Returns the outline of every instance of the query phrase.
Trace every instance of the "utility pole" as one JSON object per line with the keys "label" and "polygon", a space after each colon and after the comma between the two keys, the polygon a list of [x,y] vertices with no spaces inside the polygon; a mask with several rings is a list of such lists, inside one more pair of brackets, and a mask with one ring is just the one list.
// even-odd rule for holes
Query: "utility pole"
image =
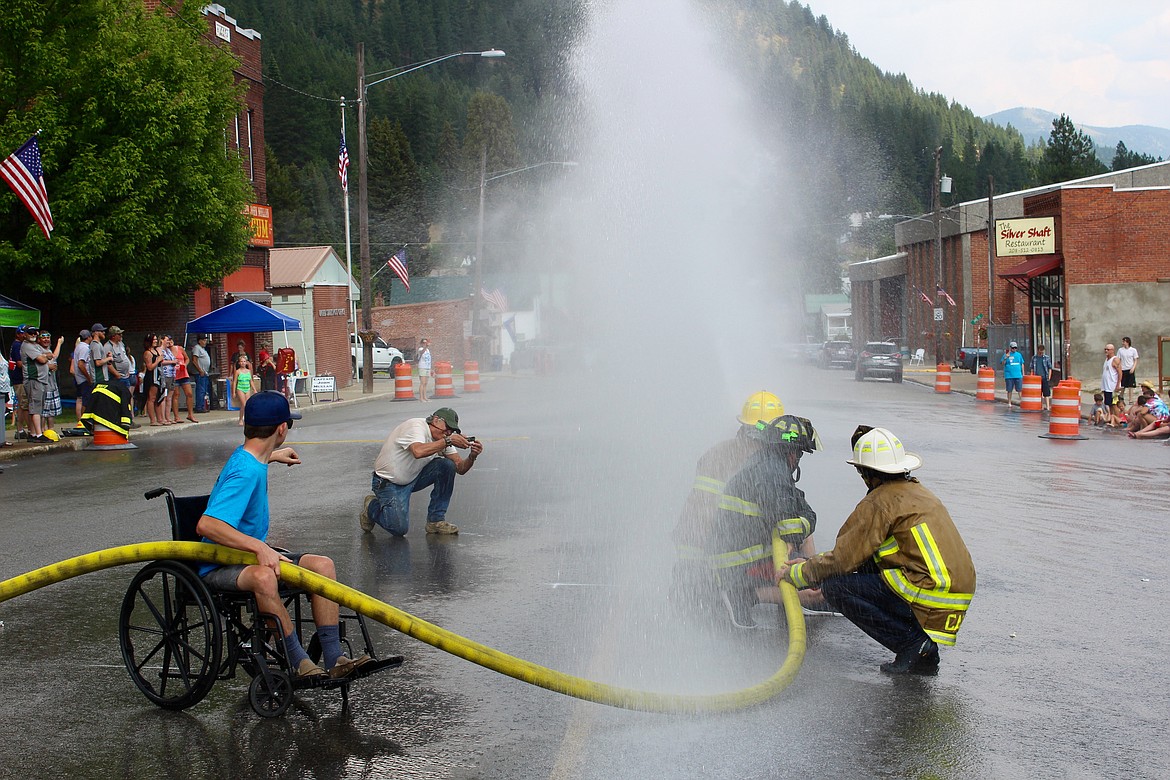
{"label": "utility pole", "polygon": [[474,282],[472,294],[472,354],[477,361],[483,360],[480,338],[482,331],[481,319],[483,282],[482,277],[484,228],[486,173],[486,139],[481,148],[481,172],[479,186],[478,223],[477,231],[474,270]]}
{"label": "utility pole", "polygon": [[995,303],[994,284],[995,235],[994,206],[994,178],[989,173],[988,180],[988,214],[987,221],[988,259],[988,325],[994,323],[994,307]]}
{"label": "utility pole", "polygon": [[368,215],[367,162],[367,142],[366,127],[367,105],[364,60],[364,43],[358,42],[357,47],[359,149],[359,232],[361,275],[362,329],[360,334],[362,351],[362,394],[373,394],[373,352],[371,274]]}
{"label": "utility pole", "polygon": [[933,314],[935,325],[935,351],[936,363],[940,364],[946,362],[943,352],[943,320],[939,313],[944,311],[942,304],[941,282],[943,277],[942,262],[941,198],[940,188],[941,166],[941,156],[943,148],[939,146],[936,150],[934,156],[935,168],[934,172],[933,189],[935,233],[935,271],[936,293],[934,297],[935,305]]}

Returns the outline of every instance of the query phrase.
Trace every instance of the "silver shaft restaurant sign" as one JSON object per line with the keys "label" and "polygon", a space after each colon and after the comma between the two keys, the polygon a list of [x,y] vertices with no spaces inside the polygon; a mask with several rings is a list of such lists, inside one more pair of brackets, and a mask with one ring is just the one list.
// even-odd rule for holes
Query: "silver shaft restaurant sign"
{"label": "silver shaft restaurant sign", "polygon": [[1001,257],[1047,254],[1055,254],[1055,218],[1051,217],[1025,218],[995,220],[996,235],[996,256]]}

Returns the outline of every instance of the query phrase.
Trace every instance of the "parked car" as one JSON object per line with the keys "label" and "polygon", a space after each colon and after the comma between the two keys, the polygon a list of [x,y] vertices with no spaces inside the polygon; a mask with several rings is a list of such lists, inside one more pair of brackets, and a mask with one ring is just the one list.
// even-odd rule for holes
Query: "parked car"
{"label": "parked car", "polygon": [[833,366],[850,367],[854,365],[856,356],[854,349],[850,341],[832,340],[823,343],[817,363],[823,368],[829,368]]}
{"label": "parked car", "polygon": [[956,365],[963,369],[968,370],[973,374],[978,373],[979,367],[989,365],[988,360],[988,350],[985,348],[967,347],[962,347],[957,350]]}
{"label": "parked car", "polygon": [[891,378],[895,382],[900,384],[903,380],[903,366],[901,349],[895,342],[867,342],[856,360],[855,379],[861,381],[874,376]]}
{"label": "parked car", "polygon": [[[404,362],[404,357],[401,351],[391,346],[378,336],[373,343],[373,366],[374,372],[386,372],[393,376],[394,369],[400,363]],[[363,352],[362,345],[358,343],[355,335],[351,333],[349,339],[351,346],[351,361],[353,368],[359,377],[363,376]]]}

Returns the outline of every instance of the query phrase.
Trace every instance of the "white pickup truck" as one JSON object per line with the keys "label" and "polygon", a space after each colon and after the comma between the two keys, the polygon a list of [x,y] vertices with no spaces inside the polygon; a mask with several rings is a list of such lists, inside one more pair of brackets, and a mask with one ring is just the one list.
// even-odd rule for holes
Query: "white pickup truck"
{"label": "white pickup truck", "polygon": [[[399,350],[389,345],[378,336],[373,343],[373,372],[387,372],[392,376],[396,366],[404,361],[404,356]],[[359,377],[363,376],[363,351],[362,346],[355,335],[351,333],[349,337],[351,348],[351,364]]]}

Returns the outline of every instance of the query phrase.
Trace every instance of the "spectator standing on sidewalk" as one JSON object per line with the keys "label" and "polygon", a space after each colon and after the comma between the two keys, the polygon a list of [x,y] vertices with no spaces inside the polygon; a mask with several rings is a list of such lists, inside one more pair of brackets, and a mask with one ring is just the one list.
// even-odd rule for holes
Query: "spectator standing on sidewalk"
{"label": "spectator standing on sidewalk", "polygon": [[1120,400],[1123,407],[1127,401],[1127,389],[1137,387],[1136,378],[1136,369],[1139,358],[1138,351],[1132,345],[1131,339],[1127,336],[1122,338],[1123,346],[1117,353],[1120,363],[1121,375]]}
{"label": "spectator standing on sidewalk", "polygon": [[[62,402],[57,378],[58,358],[63,339],[63,337],[58,339],[57,349],[52,352],[52,357],[46,365],[47,372],[45,372],[46,386],[43,403],[42,416],[42,433],[47,435],[49,431],[53,431],[55,418],[62,414]],[[45,350],[49,349],[51,342],[51,332],[42,329],[38,337],[38,345]]]}
{"label": "spectator standing on sidewalk", "polygon": [[419,385],[419,391],[420,401],[425,403],[429,400],[427,394],[427,387],[432,368],[432,358],[429,340],[424,338],[421,341],[418,359]]}
{"label": "spectator standing on sidewalk", "polygon": [[196,344],[191,350],[192,361],[189,367],[195,371],[195,412],[210,412],[208,403],[210,386],[210,370],[211,362],[210,355],[206,348],[207,338],[206,334],[201,334],[197,337]]}
{"label": "spectator standing on sidewalk", "polygon": [[1115,346],[1111,343],[1104,346],[1105,357],[1102,369],[1102,390],[1104,405],[1108,411],[1110,419],[1108,425],[1115,428],[1118,422],[1115,394],[1120,394],[1121,382],[1121,362],[1115,351]]}
{"label": "spectator standing on sidewalk", "polygon": [[[126,387],[132,399],[137,385],[137,373],[135,369],[133,358],[128,353],[124,343],[124,330],[116,325],[110,327],[108,331],[109,338],[105,345],[111,360],[110,366],[111,381],[117,381]],[[137,428],[141,425],[133,420],[132,415],[129,428]]]}
{"label": "spectator standing on sidewalk", "polygon": [[22,347],[27,337],[28,326],[22,324],[17,329],[11,348],[9,358],[9,377],[12,388],[12,398],[14,413],[14,440],[28,439],[28,402],[24,379]]}
{"label": "spectator standing on sidewalk", "polygon": [[190,375],[189,366],[189,358],[184,348],[180,345],[172,343],[171,349],[176,359],[175,372],[175,383],[176,387],[172,402],[173,419],[178,420],[178,407],[180,394],[184,395],[186,407],[186,421],[194,423],[199,422],[194,416],[195,403],[193,390],[194,382]]}
{"label": "spectator standing on sidewalk", "polygon": [[6,415],[7,404],[10,400],[12,389],[10,375],[9,371],[5,367],[5,370],[0,370],[0,447],[10,447],[14,445],[6,439],[7,418]]}
{"label": "spectator standing on sidewalk", "polygon": [[52,351],[38,344],[39,328],[26,330],[26,339],[22,344],[22,360],[24,368],[24,381],[28,398],[30,429],[28,435],[28,441],[45,443],[51,440],[43,436],[43,424],[42,419],[46,394],[49,390],[48,367],[51,361],[55,365],[64,337],[58,337],[56,349]]}
{"label": "spectator standing on sidewalk", "polygon": [[89,397],[93,387],[92,376],[89,372],[88,362],[92,337],[90,330],[82,329],[79,333],[79,337],[72,354],[71,371],[75,385],[75,412],[79,427],[81,427],[81,419],[85,409],[89,402]]}
{"label": "spectator standing on sidewalk", "polygon": [[179,422],[177,414],[176,379],[176,366],[178,362],[172,349],[174,343],[170,335],[163,335],[161,345],[161,354],[162,358],[159,363],[162,377],[162,389],[159,396],[161,405],[160,409],[163,425],[177,424]]}
{"label": "spectator standing on sidewalk", "polygon": [[[362,530],[368,533],[378,524],[394,536],[405,536],[409,527],[409,506],[412,493],[433,486],[427,513],[426,533],[443,535],[458,534],[458,527],[444,519],[454,490],[455,476],[468,473],[483,450],[481,442],[462,436],[457,413],[451,408],[440,408],[426,418],[411,418],[398,425],[388,436],[375,462],[372,478],[373,495],[367,496],[359,517]],[[458,453],[459,448],[471,450],[467,458],[462,458]]]}
{"label": "spectator standing on sidewalk", "polygon": [[1022,389],[1024,360],[1018,349],[1017,342],[1012,341],[1003,356],[1002,361],[1007,397],[1007,405],[1011,409],[1013,391],[1022,398]]}
{"label": "spectator standing on sidewalk", "polygon": [[1035,355],[1031,358],[1030,367],[1031,373],[1040,377],[1041,381],[1042,406],[1043,410],[1051,410],[1051,384],[1052,362],[1046,351],[1045,345],[1039,344]]}

